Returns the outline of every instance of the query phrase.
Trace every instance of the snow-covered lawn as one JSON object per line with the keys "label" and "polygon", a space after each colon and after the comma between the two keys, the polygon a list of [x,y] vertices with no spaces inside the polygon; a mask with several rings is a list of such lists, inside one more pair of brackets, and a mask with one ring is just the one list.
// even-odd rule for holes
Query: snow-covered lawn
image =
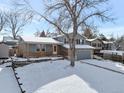
{"label": "snow-covered lawn", "polygon": [[0,93],[20,93],[20,91],[15,78],[11,68],[7,68],[5,67],[6,65],[7,64],[3,65],[0,65]]}
{"label": "snow-covered lawn", "polygon": [[83,63],[84,62],[93,64],[107,68],[109,68],[113,70],[119,71],[120,72],[124,72],[124,64],[123,64],[119,62],[114,62],[110,60],[103,60],[99,61],[101,60],[90,59],[88,60],[82,60],[81,62]]}
{"label": "snow-covered lawn", "polygon": [[[114,72],[99,68],[87,64],[79,63],[81,62],[76,62],[76,66],[74,68],[69,66],[69,61],[65,60],[57,60],[59,61],[48,62],[38,63],[32,64],[22,67],[17,68],[16,71],[20,77],[21,78],[20,81],[23,82],[23,89],[26,90],[26,93],[124,93],[124,75],[120,74]],[[91,62],[95,64],[106,66],[110,64],[112,64],[112,65],[107,67],[111,67],[112,66],[113,69],[118,70],[124,72],[122,68],[124,67],[122,66],[121,68],[116,65],[116,63],[106,62],[107,63],[103,62],[103,63],[96,60],[84,60],[82,61]]]}
{"label": "snow-covered lawn", "polygon": [[4,61],[11,61],[11,60],[19,62],[17,61],[26,61],[31,60],[29,61],[42,60],[49,59],[53,60],[62,59],[62,57],[45,57],[33,58],[24,58],[16,57],[12,57],[12,59],[10,58]]}

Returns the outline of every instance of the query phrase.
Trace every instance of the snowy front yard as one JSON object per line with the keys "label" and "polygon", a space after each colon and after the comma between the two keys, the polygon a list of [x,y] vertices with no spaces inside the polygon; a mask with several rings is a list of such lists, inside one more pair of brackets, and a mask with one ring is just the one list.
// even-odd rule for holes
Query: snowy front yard
{"label": "snowy front yard", "polygon": [[[20,80],[23,84],[22,88],[27,91],[25,92],[27,93],[124,93],[124,75],[114,72],[110,71],[100,68],[89,65],[84,63],[78,62],[76,62],[76,66],[73,68],[69,66],[69,61],[65,60],[57,60],[59,61],[48,62],[38,63],[32,64],[22,67],[17,68],[16,71],[21,79]],[[82,61],[88,62],[99,65],[114,69],[119,71],[124,72],[124,68],[121,64],[117,63],[113,63],[109,61],[105,62],[96,60],[84,60]]]}
{"label": "snowy front yard", "polygon": [[4,65],[0,65],[0,93],[20,93],[20,91],[15,78],[11,68],[6,68],[6,64]]}

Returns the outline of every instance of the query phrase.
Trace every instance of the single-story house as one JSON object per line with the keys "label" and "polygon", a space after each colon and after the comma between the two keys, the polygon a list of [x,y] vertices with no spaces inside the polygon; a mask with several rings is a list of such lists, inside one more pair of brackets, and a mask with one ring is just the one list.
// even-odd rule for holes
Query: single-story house
{"label": "single-story house", "polygon": [[[76,45],[75,48],[76,49],[75,56],[76,61],[77,60],[88,59],[92,59],[93,57],[93,55],[94,47],[87,45]],[[69,60],[70,58],[70,48],[69,44],[65,44],[61,47],[63,47],[62,53],[64,53],[63,57],[64,56],[68,58]]]}
{"label": "single-story house", "polygon": [[48,56],[59,55],[59,47],[62,43],[51,38],[47,37],[21,37],[21,40],[19,42],[18,47],[16,52],[17,56],[24,57],[41,57]]}
{"label": "single-story house", "polygon": [[[22,57],[37,57],[54,56],[62,56],[67,58],[70,59],[70,48],[68,43],[68,39],[63,35],[60,36],[55,38],[54,39],[49,37],[21,37],[19,43],[18,42],[18,47],[16,52],[17,56]],[[79,34],[76,37],[76,44],[75,49],[76,47],[76,53],[75,58],[76,60],[89,59],[93,58],[93,53],[94,49],[93,47],[89,45],[85,45],[85,38]],[[72,36],[71,32],[70,34],[70,38]]]}

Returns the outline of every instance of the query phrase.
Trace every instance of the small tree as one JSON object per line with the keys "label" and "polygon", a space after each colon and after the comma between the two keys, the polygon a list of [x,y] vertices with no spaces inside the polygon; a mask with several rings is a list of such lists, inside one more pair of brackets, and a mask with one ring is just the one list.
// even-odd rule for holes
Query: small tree
{"label": "small tree", "polygon": [[40,37],[46,37],[44,30],[40,33]]}

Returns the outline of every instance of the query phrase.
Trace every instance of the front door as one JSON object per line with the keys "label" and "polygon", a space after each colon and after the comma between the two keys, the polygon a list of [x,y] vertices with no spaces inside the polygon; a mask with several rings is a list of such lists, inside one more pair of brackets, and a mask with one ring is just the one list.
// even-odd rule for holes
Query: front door
{"label": "front door", "polygon": [[57,45],[53,45],[53,54],[57,54]]}

